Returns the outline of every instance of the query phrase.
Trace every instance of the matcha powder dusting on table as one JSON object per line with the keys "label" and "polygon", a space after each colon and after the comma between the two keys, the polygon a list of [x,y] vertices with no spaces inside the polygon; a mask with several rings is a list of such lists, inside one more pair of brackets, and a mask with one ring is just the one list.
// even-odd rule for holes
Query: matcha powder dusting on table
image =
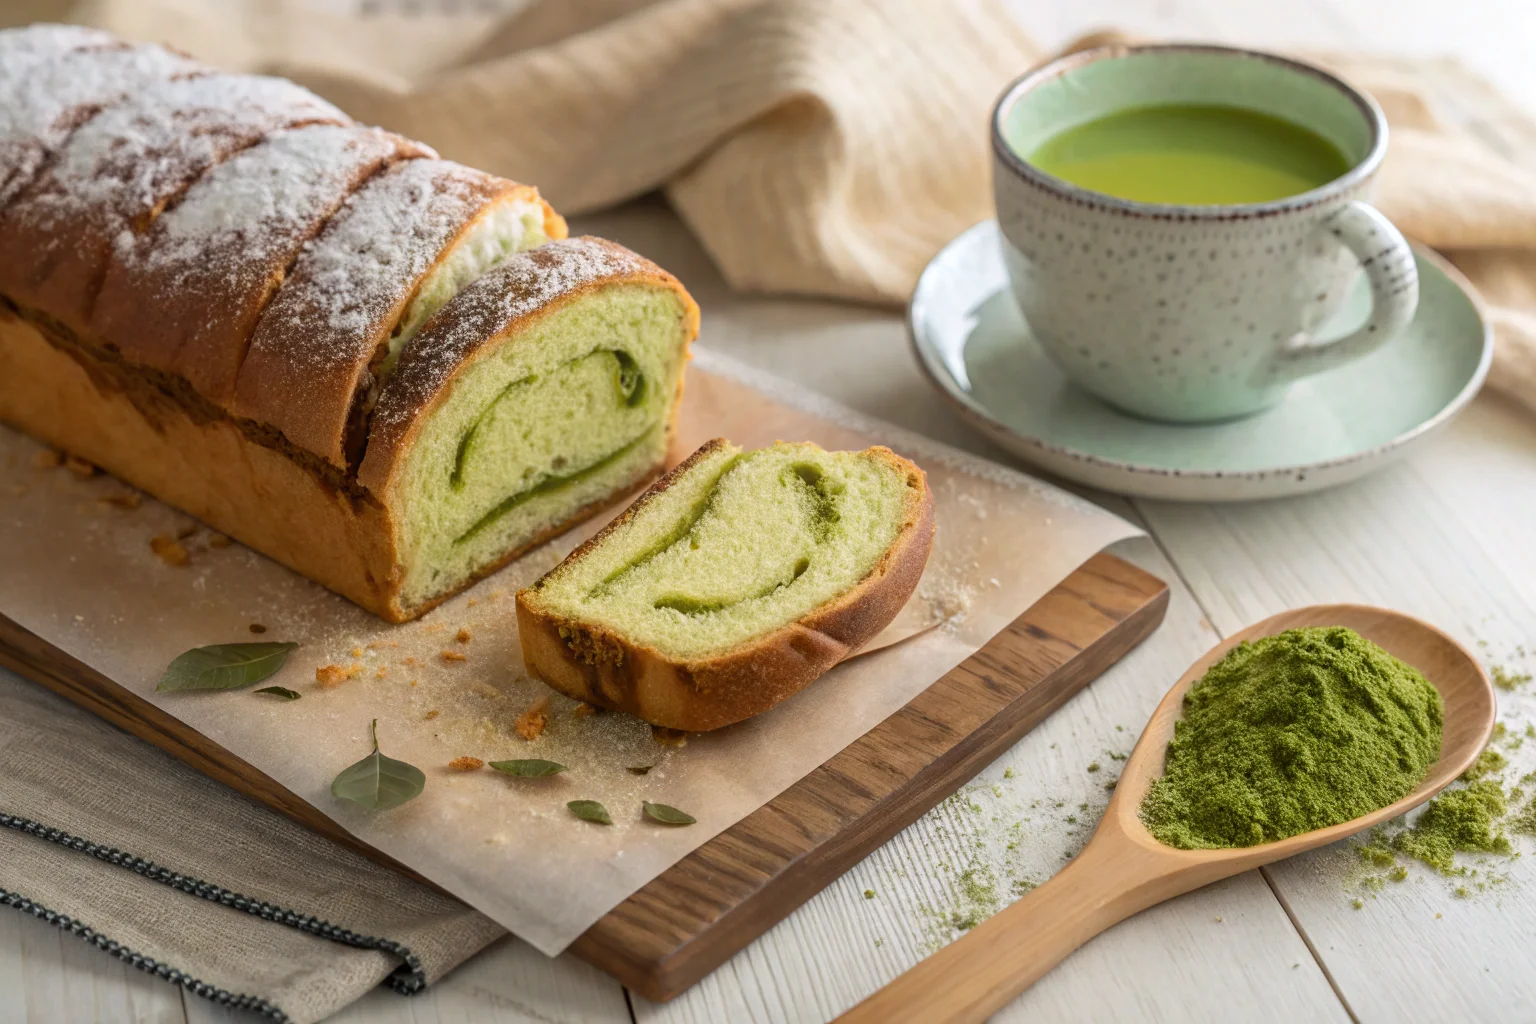
{"label": "matcha powder dusting on table", "polygon": [[1292,630],[1238,646],[1215,664],[1189,691],[1167,752],[1164,776],[1153,783],[1139,811],[1145,826],[1162,843],[1184,849],[1213,849],[1258,845],[1347,821],[1390,804],[1413,791],[1440,753],[1443,705],[1438,692],[1419,672],[1343,626]]}

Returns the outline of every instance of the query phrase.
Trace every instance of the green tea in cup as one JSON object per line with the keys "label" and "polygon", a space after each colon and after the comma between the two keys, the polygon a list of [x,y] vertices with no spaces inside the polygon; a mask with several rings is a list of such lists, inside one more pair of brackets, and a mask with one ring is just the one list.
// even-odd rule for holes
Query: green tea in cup
{"label": "green tea in cup", "polygon": [[1035,148],[1028,158],[1032,164],[1055,177],[1104,194],[1138,202],[1199,205],[1261,203],[1297,195],[1324,185],[1349,171],[1352,162],[1327,138],[1292,121],[1242,107],[1186,104],[1134,107],[1067,128]]}
{"label": "green tea in cup", "polygon": [[[1386,117],[1372,99],[1321,68],[1261,52],[1198,44],[1107,47],[1068,54],[1025,74],[1000,97],[992,123],[997,213],[1010,285],[1035,339],[1075,384],[1122,410],[1156,420],[1209,423],[1257,412],[1281,401],[1291,383],[1360,358],[1400,331],[1414,316],[1418,292],[1415,258],[1404,237],[1368,201],[1387,143]],[[1365,321],[1337,338],[1316,333],[1338,311],[1362,273],[1371,288],[1371,310]]]}

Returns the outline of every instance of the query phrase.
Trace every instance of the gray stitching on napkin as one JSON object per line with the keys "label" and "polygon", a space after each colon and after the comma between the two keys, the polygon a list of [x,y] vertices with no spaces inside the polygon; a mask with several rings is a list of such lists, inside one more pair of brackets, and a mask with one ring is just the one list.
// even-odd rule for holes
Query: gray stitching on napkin
{"label": "gray stitching on napkin", "polygon": [[264,999],[250,995],[232,993],[195,978],[156,960],[138,953],[71,917],[51,910],[19,894],[0,888],[0,904],[13,907],[69,932],[137,969],[150,973],[221,1005],[236,1009],[254,1011],[276,1024],[286,1024],[290,1019],[284,1011]]}
{"label": "gray stitching on napkin", "polygon": [[[102,861],[131,870],[147,878],[186,893],[347,946],[383,952],[399,958],[403,962],[384,982],[403,996],[416,994],[426,987],[425,971],[418,957],[407,947],[393,940],[361,935],[317,918],[246,896],[202,880],[175,872],[146,859],[95,843],[26,818],[0,811],[0,826],[7,827],[86,854]],[[276,1010],[283,1021],[287,1016]],[[132,954],[140,960],[154,961]],[[157,968],[145,968],[159,973]],[[97,945],[106,948],[98,939]]]}

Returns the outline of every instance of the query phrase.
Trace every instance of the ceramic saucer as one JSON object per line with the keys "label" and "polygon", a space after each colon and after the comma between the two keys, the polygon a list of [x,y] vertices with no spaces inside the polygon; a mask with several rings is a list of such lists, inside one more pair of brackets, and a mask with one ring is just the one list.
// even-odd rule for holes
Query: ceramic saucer
{"label": "ceramic saucer", "polygon": [[[1356,479],[1420,444],[1469,402],[1485,378],[1492,356],[1492,335],[1469,283],[1436,255],[1415,247],[1422,296],[1414,320],[1401,335],[1357,362],[1297,383],[1277,407],[1248,418],[1216,424],[1181,425],[1153,422],[1122,413],[1072,386],[1031,335],[1009,291],[995,221],[975,225],[940,252],[922,273],[909,306],[908,322],[918,361],[935,386],[965,417],[1006,448],[1040,469],[1096,488],[1140,497],[1192,501],[1234,501],[1276,497],[1318,490]],[[1363,280],[1335,322],[1318,332],[1326,338],[1364,320],[1368,297]]]}

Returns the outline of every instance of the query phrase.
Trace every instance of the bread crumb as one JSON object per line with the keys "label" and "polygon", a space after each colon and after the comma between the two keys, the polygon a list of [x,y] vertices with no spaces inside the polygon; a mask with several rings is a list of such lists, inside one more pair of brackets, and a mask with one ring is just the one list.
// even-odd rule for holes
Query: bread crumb
{"label": "bread crumb", "polygon": [[435,633],[440,632],[445,628],[444,624],[440,623],[433,623],[425,626],[425,632],[430,633]]}
{"label": "bread crumb", "polygon": [[573,717],[579,718],[583,718],[591,716],[597,713],[599,709],[595,706],[584,702],[578,704],[572,711]]}
{"label": "bread crumb", "polygon": [[411,679],[409,685],[415,687],[419,686],[419,679]]}
{"label": "bread crumb", "polygon": [[494,687],[484,682],[477,682],[472,685],[471,690],[478,695],[487,699],[500,699],[503,695],[501,691]]}
{"label": "bread crumb", "polygon": [[328,664],[315,668],[315,678],[318,685],[328,688],[334,687],[360,674],[363,666],[356,664],[344,667],[334,664]]}
{"label": "bread crumb", "polygon": [[549,697],[545,696],[539,698],[524,712],[515,720],[514,727],[517,734],[526,741],[531,741],[539,737],[547,725],[547,715],[550,705]]}
{"label": "bread crumb", "polygon": [[653,739],[660,745],[668,747],[682,747],[687,745],[687,734],[682,731],[653,725],[651,728]]}
{"label": "bread crumb", "polygon": [[367,649],[371,650],[383,648],[398,648],[400,644],[396,641],[373,641],[366,645]]}
{"label": "bread crumb", "polygon": [[256,634],[263,634],[267,632],[267,627],[260,623],[251,623],[248,628],[251,633]]}
{"label": "bread crumb", "polygon": [[98,498],[101,503],[125,510],[133,510],[139,508],[143,502],[140,492],[128,490]]}
{"label": "bread crumb", "polygon": [[388,666],[379,666],[375,674],[375,678],[382,678],[386,676],[388,670]]}
{"label": "bread crumb", "polygon": [[190,557],[187,551],[178,541],[167,535],[158,535],[150,540],[149,545],[153,553],[168,565],[175,566],[186,566],[190,562]]}
{"label": "bread crumb", "polygon": [[195,535],[198,531],[200,527],[196,524],[189,524],[178,529],[175,536],[177,540],[185,540]]}
{"label": "bread crumb", "polygon": [[449,763],[449,767],[458,771],[472,771],[477,770],[483,767],[484,763],[481,759],[470,756],[461,756],[454,759]]}
{"label": "bread crumb", "polygon": [[430,721],[437,718],[442,713],[437,709],[433,709],[426,712],[423,720]]}
{"label": "bread crumb", "polygon": [[49,469],[56,468],[64,462],[64,454],[56,449],[47,448],[36,452],[32,458],[32,465],[39,469]]}
{"label": "bread crumb", "polygon": [[64,458],[64,467],[78,478],[84,480],[93,478],[98,472],[97,466],[76,456],[71,455]]}
{"label": "bread crumb", "polygon": [[440,658],[445,662],[463,662],[467,660],[464,654],[457,651],[446,649],[440,652]]}
{"label": "bread crumb", "polygon": [[232,543],[231,538],[226,535],[219,533],[211,533],[208,540],[209,547],[217,549],[221,549],[229,547]]}
{"label": "bread crumb", "polygon": [[363,648],[359,646],[352,649],[350,653],[353,658],[360,658],[364,656]]}
{"label": "bread crumb", "polygon": [[403,664],[409,667],[414,667],[419,664],[419,660],[413,656],[407,656],[402,661]]}
{"label": "bread crumb", "polygon": [[471,641],[472,637],[471,631],[466,627],[461,627],[456,635],[457,642],[461,644],[467,644]]}
{"label": "bread crumb", "polygon": [[466,607],[472,608],[477,606],[479,602],[478,598],[471,597],[466,600]]}

